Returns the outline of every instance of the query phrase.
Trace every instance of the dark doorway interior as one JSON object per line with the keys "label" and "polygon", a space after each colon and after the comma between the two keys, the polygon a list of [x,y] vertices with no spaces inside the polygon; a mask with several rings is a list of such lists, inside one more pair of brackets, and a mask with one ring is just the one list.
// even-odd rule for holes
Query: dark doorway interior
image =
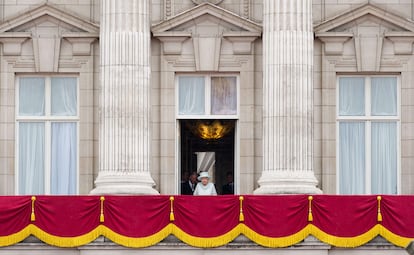
{"label": "dark doorway interior", "polygon": [[[215,183],[218,194],[223,194],[223,187],[227,182],[227,174],[230,173],[234,178],[234,158],[235,126],[236,120],[216,120],[180,120],[181,148],[181,175],[182,179],[186,174],[197,170],[197,157],[195,152],[214,151],[215,153],[215,168],[214,172],[215,178],[214,183]],[[200,138],[200,136],[195,130],[200,123],[208,125],[215,121],[218,121],[222,124],[227,126],[229,130],[222,138],[214,139],[206,139]]]}

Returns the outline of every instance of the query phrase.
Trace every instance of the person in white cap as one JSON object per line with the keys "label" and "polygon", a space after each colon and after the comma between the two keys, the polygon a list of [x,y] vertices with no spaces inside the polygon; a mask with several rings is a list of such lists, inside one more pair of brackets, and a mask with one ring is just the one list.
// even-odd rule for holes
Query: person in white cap
{"label": "person in white cap", "polygon": [[217,193],[215,187],[213,183],[209,183],[209,177],[210,179],[208,172],[201,172],[198,178],[199,182],[200,181],[202,182],[197,185],[193,195],[217,195]]}

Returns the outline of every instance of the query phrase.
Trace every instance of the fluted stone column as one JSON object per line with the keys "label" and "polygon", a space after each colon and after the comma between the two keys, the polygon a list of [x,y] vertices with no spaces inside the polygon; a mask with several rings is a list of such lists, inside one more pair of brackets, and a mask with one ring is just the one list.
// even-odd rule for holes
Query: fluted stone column
{"label": "fluted stone column", "polygon": [[99,173],[95,182],[96,188],[90,193],[95,194],[159,194],[153,187],[154,182],[150,175],[150,136],[149,117],[150,105],[149,101],[150,93],[150,0],[101,0],[101,7],[100,47],[101,61],[100,129],[99,142]]}
{"label": "fluted stone column", "polygon": [[317,182],[313,170],[313,149],[312,124],[313,114],[312,89],[313,56],[312,5],[311,0],[264,0],[263,43],[263,168],[262,177],[258,180],[260,187],[253,193],[258,194],[303,193],[322,193],[316,188]]}

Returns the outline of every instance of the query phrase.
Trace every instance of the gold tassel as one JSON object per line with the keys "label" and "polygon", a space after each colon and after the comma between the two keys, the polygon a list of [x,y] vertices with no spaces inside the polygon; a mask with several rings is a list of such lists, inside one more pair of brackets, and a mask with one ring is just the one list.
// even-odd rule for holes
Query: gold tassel
{"label": "gold tassel", "polygon": [[105,200],[104,196],[101,196],[100,199],[100,223],[103,223],[105,219],[104,218],[104,200]]}
{"label": "gold tassel", "polygon": [[240,203],[240,211],[239,220],[240,222],[244,222],[243,206],[243,203],[244,197],[242,196],[239,197]]}
{"label": "gold tassel", "polygon": [[382,216],[380,207],[381,199],[382,199],[381,196],[377,196],[378,206],[377,220],[378,222],[382,222]]}
{"label": "gold tassel", "polygon": [[35,217],[34,205],[35,203],[36,198],[37,197],[33,196],[31,198],[31,221],[34,222],[36,218]]}
{"label": "gold tassel", "polygon": [[308,221],[311,222],[313,221],[312,208],[312,203],[313,197],[311,196],[308,197],[309,203],[309,208],[308,217]]}
{"label": "gold tassel", "polygon": [[175,219],[173,208],[173,204],[174,198],[173,196],[170,196],[170,220],[171,222],[176,220]]}

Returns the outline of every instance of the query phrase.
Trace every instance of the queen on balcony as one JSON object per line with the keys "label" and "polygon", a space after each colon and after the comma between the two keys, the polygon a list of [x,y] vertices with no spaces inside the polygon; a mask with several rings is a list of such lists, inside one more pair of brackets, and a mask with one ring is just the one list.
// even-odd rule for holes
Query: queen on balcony
{"label": "queen on balcony", "polygon": [[201,172],[198,178],[199,182],[200,181],[202,182],[200,184],[196,186],[196,188],[194,192],[194,195],[217,195],[217,193],[214,184],[209,182],[209,180],[210,176],[209,176],[208,172]]}

